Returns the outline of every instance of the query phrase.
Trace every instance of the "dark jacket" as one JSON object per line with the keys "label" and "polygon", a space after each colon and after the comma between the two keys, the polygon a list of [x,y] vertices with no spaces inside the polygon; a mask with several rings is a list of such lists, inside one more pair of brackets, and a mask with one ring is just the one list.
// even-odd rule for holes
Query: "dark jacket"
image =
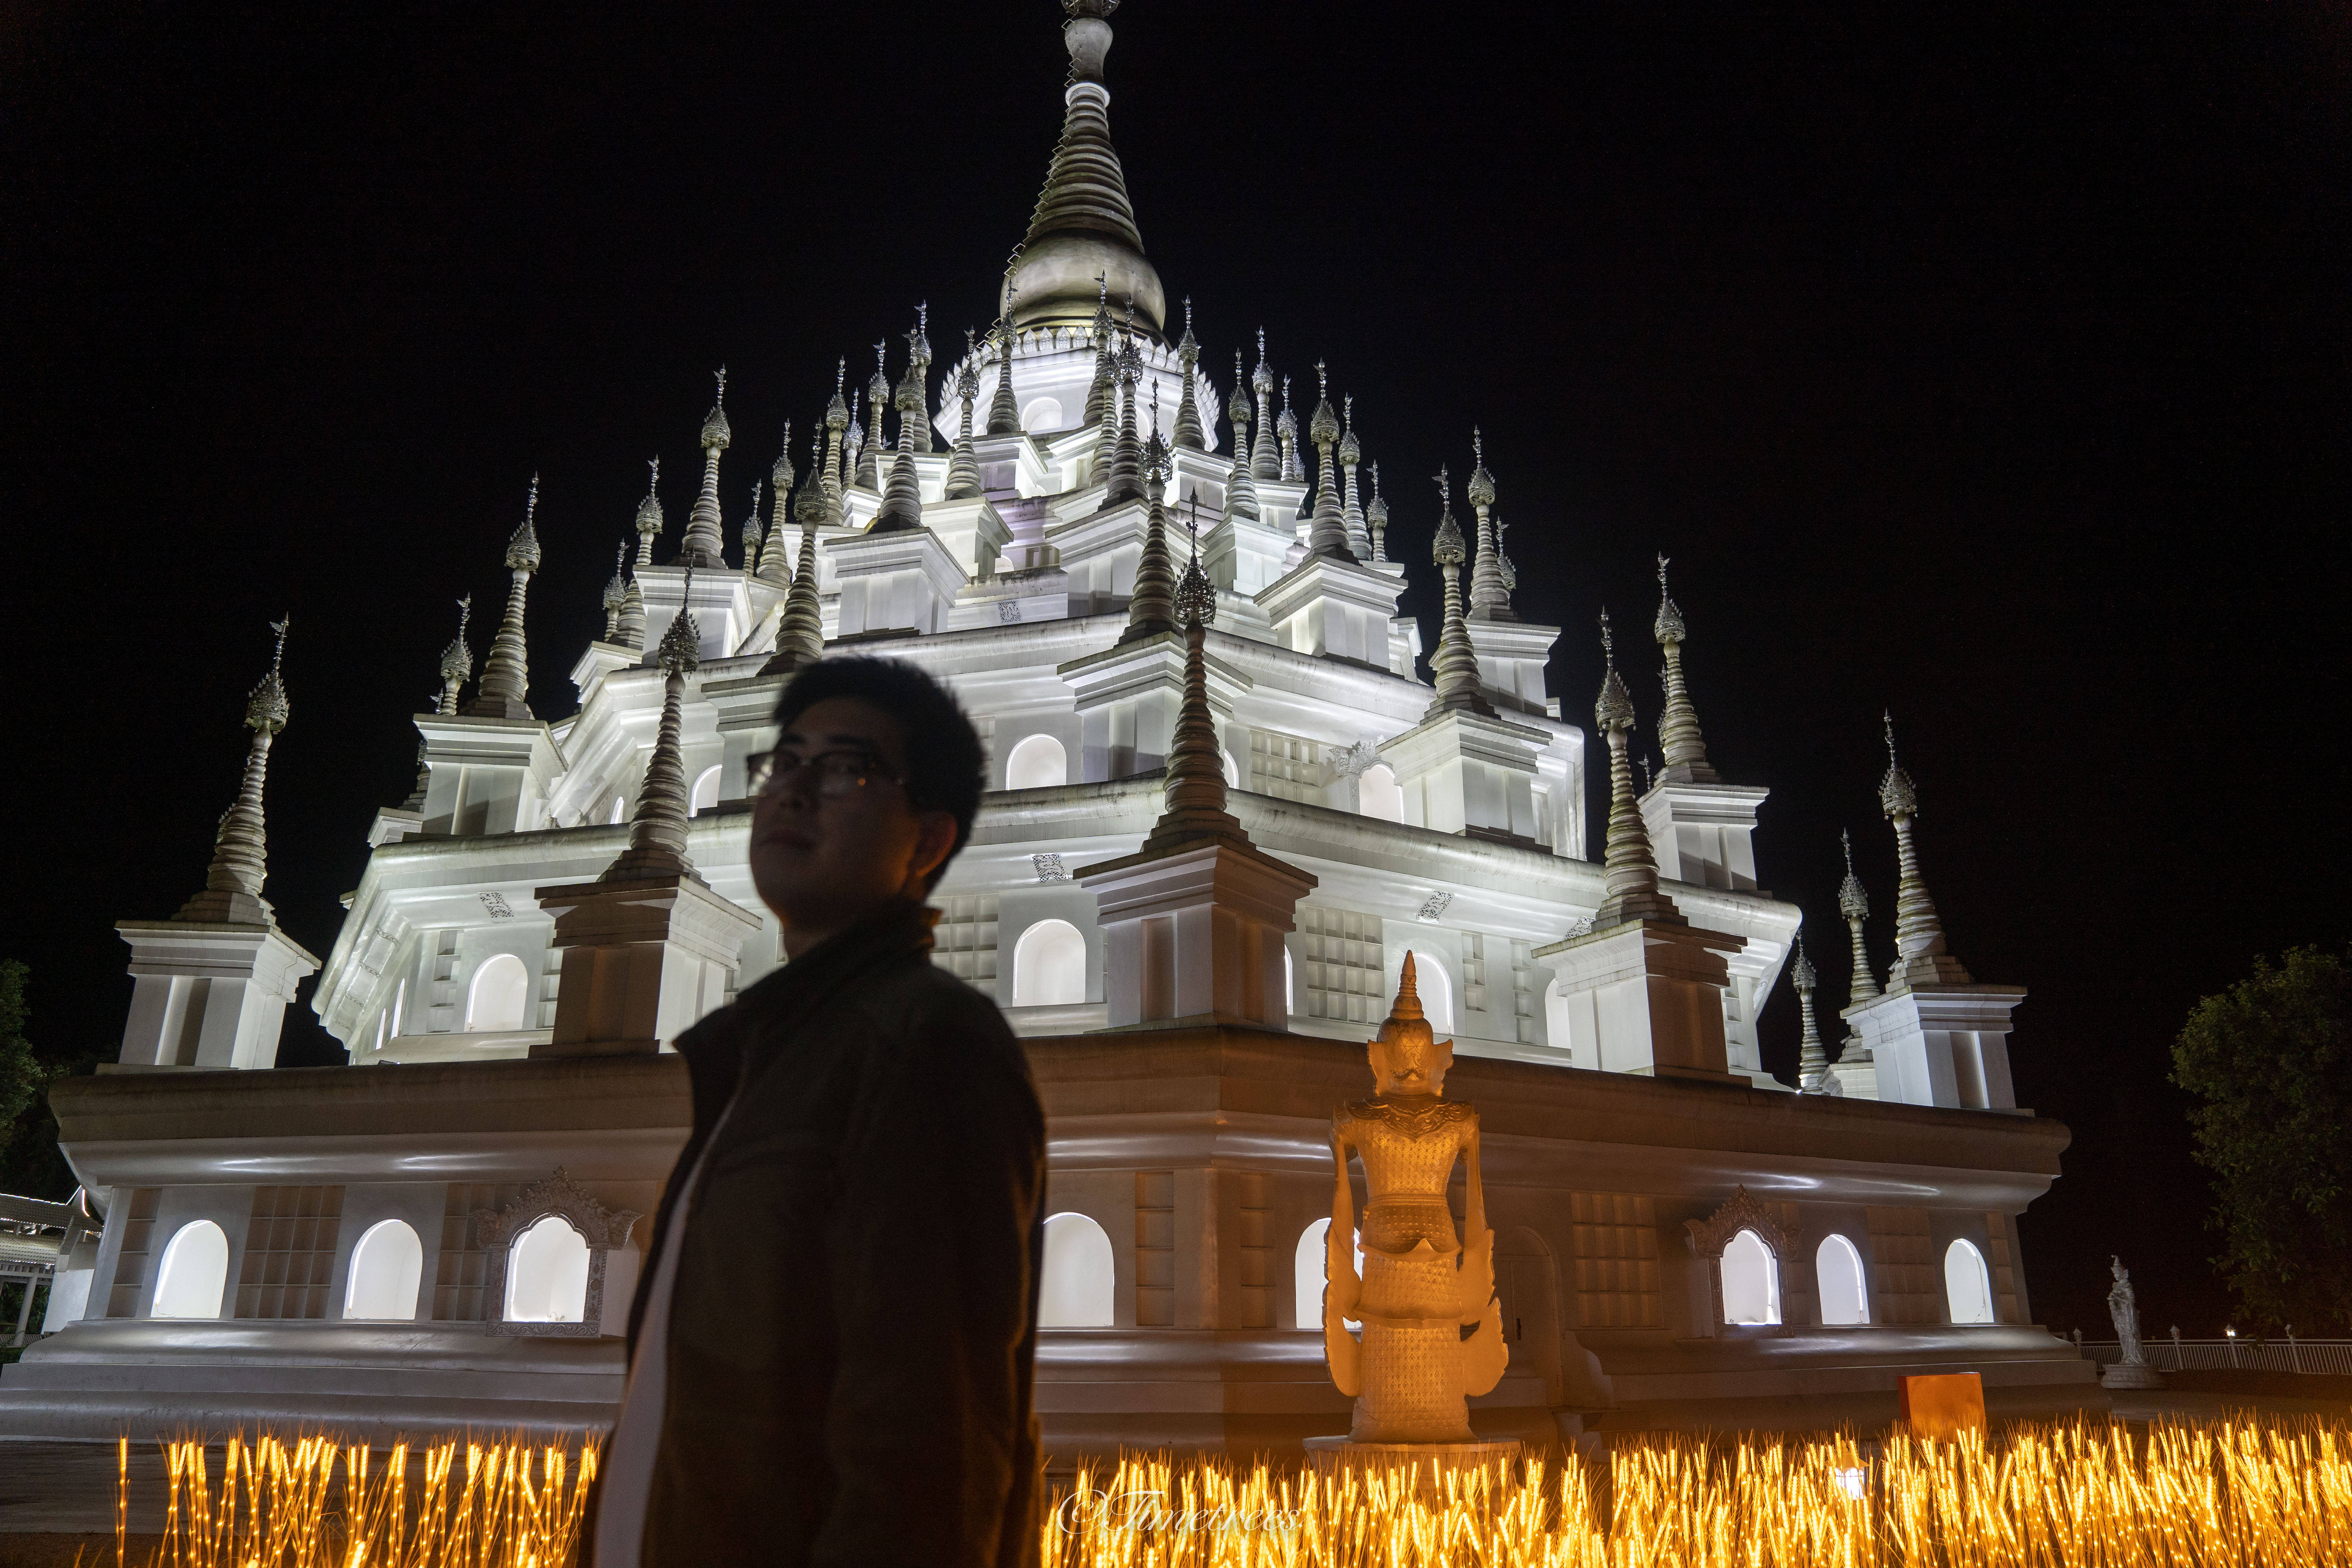
{"label": "dark jacket", "polygon": [[711,1144],[691,1202],[670,1309],[666,1407],[643,1542],[645,1568],[827,1565],[1008,1568],[1035,1561],[1039,1450],[1032,1399],[1045,1174],[1045,1120],[1022,1052],[994,1004],[929,961],[931,912],[904,902],[820,943],[677,1038],[692,1083],[694,1129],[660,1202],[629,1327],[632,1355],[681,1182]]}

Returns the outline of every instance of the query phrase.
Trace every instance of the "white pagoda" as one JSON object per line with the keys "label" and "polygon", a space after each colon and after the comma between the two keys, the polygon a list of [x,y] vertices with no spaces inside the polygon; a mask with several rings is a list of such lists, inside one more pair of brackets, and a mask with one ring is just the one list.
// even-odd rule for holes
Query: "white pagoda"
{"label": "white pagoda", "polygon": [[[203,893],[172,920],[123,922],[138,984],[117,1070],[56,1091],[64,1146],[105,1225],[65,1260],[40,1342],[0,1377],[0,1431],[94,1436],[258,1418],[390,1434],[465,1425],[573,1430],[610,1421],[623,1373],[621,1330],[646,1226],[689,1121],[677,1034],[779,963],[778,931],[748,875],[746,771],[793,670],[847,651],[915,661],[953,687],[990,747],[990,786],[971,841],[938,890],[937,962],[995,998],[1029,1046],[1051,1136],[1039,1405],[1056,1452],[1128,1444],[1285,1450],[1348,1419],[1321,1364],[1328,1107],[1351,1092],[1409,951],[1430,1022],[1457,1055],[1448,1092],[1479,1102],[1509,1373],[1472,1407],[1480,1432],[1547,1440],[1612,1425],[1873,1420],[1904,1373],[1978,1370],[1998,1413],[2102,1405],[2088,1363],[2031,1321],[2015,1219],[2056,1178],[2066,1130],[2014,1107],[2005,1042],[2020,988],[1978,984],[1947,951],[1914,844],[1916,789],[1893,763],[1882,795],[1903,872],[1897,963],[1882,989],[1864,953],[1867,901],[1850,881],[1853,1037],[1829,1061],[1801,965],[1808,1054],[1795,1094],[1762,1069],[1756,1018],[1794,948],[1801,915],[1758,886],[1759,784],[1728,782],[1709,761],[1684,668],[1688,629],[1659,572],[1663,771],[1637,795],[1628,750],[1636,710],[1612,658],[1596,712],[1612,802],[1597,861],[1584,814],[1588,735],[1544,683],[1559,627],[1522,616],[1480,441],[1468,437],[1467,530],[1441,476],[1430,561],[1391,559],[1388,497],[1321,363],[1278,372],[1261,330],[1221,391],[1146,253],[1108,125],[1109,0],[1066,0],[1066,123],[990,331],[936,368],[924,311],[857,391],[837,381],[803,447],[786,436],[731,543],[721,516],[725,377],[699,431],[700,479],[682,534],[669,531],[656,471],[605,597],[605,634],[571,658],[577,709],[530,678],[526,598],[544,547],[529,507],[504,555],[513,581],[478,680],[462,618],[408,800],[373,812],[369,863],[323,963],[282,934],[262,893],[264,766],[299,680],[274,667],[248,710],[255,751]],[[314,1006],[350,1067],[267,1072],[282,1007],[315,970]],[[1435,570],[1445,605],[1423,679],[1423,627],[1397,610],[1407,573]]]}

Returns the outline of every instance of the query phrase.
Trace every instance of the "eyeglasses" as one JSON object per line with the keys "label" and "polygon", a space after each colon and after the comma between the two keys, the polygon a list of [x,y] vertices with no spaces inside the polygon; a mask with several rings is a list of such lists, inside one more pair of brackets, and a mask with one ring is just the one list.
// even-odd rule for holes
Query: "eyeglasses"
{"label": "eyeglasses", "polygon": [[871,753],[855,750],[836,750],[805,757],[781,749],[753,755],[747,760],[747,784],[753,796],[787,790],[804,771],[814,776],[815,795],[821,799],[843,799],[857,795],[875,782],[904,784],[902,779],[880,767]]}

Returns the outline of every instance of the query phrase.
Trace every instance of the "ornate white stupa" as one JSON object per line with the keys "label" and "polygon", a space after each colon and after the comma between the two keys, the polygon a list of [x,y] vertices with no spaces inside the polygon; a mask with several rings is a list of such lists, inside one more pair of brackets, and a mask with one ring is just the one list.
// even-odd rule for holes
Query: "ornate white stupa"
{"label": "ornate white stupa", "polygon": [[[1039,1402],[1051,1444],[1291,1447],[1348,1418],[1323,1364],[1330,1105],[1352,1095],[1410,950],[1428,1026],[1453,1044],[1452,1091],[1482,1107],[1486,1211],[1509,1369],[1468,1407],[1478,1434],[1540,1441],[1607,1420],[1870,1418],[1903,1372],[1981,1370],[2001,1411],[2097,1404],[2084,1363],[2031,1322],[2015,1218],[2056,1176],[2066,1130],[2015,1110],[2004,1043],[2018,989],[1977,984],[1946,950],[1913,841],[1918,792],[1893,767],[1885,798],[1902,860],[1901,960],[1884,992],[1854,990],[1849,1060],[1829,1061],[1811,1031],[1801,1095],[1762,1070],[1756,1018],[1792,952],[1801,914],[1758,887],[1757,818],[1767,792],[1706,752],[1693,697],[1706,649],[1659,580],[1663,771],[1637,794],[1628,737],[1644,723],[1612,661],[1596,710],[1612,801],[1600,847],[1584,814],[1588,733],[1544,684],[1557,628],[1517,603],[1481,437],[1464,429],[1465,529],[1451,485],[1388,498],[1342,380],[1255,322],[1198,322],[1150,263],[1109,129],[1110,0],[1066,0],[1066,121],[1041,196],[1002,286],[965,279],[992,324],[938,363],[920,305],[885,332],[871,381],[809,387],[804,440],[743,468],[719,372],[708,416],[646,438],[701,465],[680,531],[658,494],[613,497],[611,531],[558,538],[527,505],[503,555],[512,583],[478,673],[462,619],[407,801],[352,813],[372,853],[323,963],[282,936],[263,898],[263,765],[301,677],[274,665],[249,713],[255,751],[203,892],[174,918],[123,922],[139,984],[116,1071],[56,1091],[65,1146],[103,1224],[65,1260],[40,1343],[0,1377],[0,1430],[93,1435],[242,1418],[416,1433],[440,1426],[575,1428],[610,1419],[643,1231],[689,1121],[677,1035],[780,963],[777,926],[751,887],[746,773],[793,670],[846,651],[912,660],[953,687],[989,745],[989,788],[972,839],[938,890],[937,962],[996,999],[1027,1044],[1052,1125]],[[619,541],[602,638],[531,666],[526,598],[545,552],[601,554]],[[314,1007],[350,1068],[266,1073],[285,1001],[315,967]],[[1445,607],[1431,628],[1397,611],[1408,574],[1436,573]],[[1391,518],[1435,531],[1429,562],[1391,560]],[[1226,386],[1200,333],[1239,345]],[[1860,884],[1843,904],[1866,979]],[[753,508],[730,531],[720,500],[751,489]]]}

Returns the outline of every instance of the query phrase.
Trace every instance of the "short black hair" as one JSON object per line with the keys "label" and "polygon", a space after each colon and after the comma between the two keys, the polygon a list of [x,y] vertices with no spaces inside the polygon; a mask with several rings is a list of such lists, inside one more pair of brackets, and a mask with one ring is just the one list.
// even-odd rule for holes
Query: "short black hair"
{"label": "short black hair", "polygon": [[954,818],[957,831],[953,847],[926,886],[934,886],[969,839],[985,785],[986,754],[977,731],[951,691],[928,672],[907,661],[870,656],[827,658],[800,669],[783,688],[773,718],[780,731],[817,703],[838,697],[865,700],[888,714],[898,726],[905,763],[904,791],[915,809],[945,811]]}

